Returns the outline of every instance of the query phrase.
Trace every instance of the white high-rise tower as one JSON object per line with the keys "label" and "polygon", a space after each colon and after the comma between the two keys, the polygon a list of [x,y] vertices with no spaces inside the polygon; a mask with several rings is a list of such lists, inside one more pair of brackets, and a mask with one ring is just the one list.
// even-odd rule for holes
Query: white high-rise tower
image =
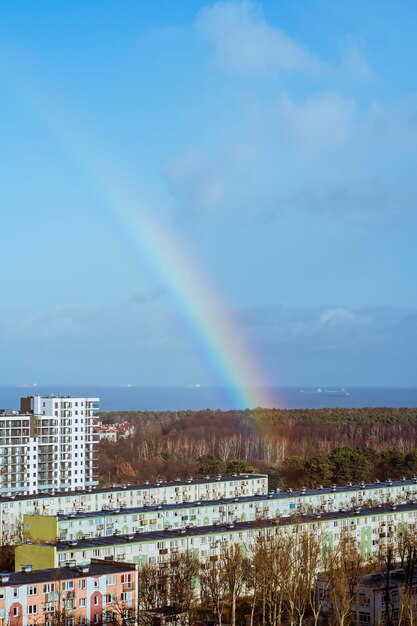
{"label": "white high-rise tower", "polygon": [[99,398],[74,398],[66,396],[29,396],[21,399],[21,411],[5,411],[0,413],[0,494],[32,494],[41,491],[71,491],[97,485],[98,437],[93,431],[98,416]]}

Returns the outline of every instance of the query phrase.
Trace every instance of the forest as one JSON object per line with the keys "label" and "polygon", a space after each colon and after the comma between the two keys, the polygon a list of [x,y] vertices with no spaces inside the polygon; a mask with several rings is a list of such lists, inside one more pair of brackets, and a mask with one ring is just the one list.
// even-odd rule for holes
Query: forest
{"label": "forest", "polygon": [[134,435],[113,443],[106,441],[100,442],[100,480],[104,483],[163,479],[170,480],[178,477],[224,474],[242,471],[259,471],[268,473],[272,487],[310,487],[351,482],[383,480],[388,477],[394,479],[417,474],[417,409],[401,408],[370,408],[354,409],[334,408],[330,409],[300,410],[263,409],[239,411],[223,411],[215,410],[163,412],[117,412],[101,414],[102,423],[113,423],[127,420],[134,425]]}

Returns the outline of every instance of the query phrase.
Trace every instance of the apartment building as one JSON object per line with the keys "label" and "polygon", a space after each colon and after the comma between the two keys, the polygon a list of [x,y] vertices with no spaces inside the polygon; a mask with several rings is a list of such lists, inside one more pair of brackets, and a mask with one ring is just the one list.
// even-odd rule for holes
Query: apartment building
{"label": "apartment building", "polygon": [[[38,475],[37,446],[34,434],[34,417],[29,414],[21,414],[17,411],[0,411],[0,495],[18,493],[35,493],[42,480]],[[53,484],[53,475],[46,479],[45,484]],[[53,471],[53,463],[51,462],[49,471]]]}
{"label": "apartment building", "polygon": [[0,411],[0,496],[14,496],[48,492],[52,493],[56,490],[68,491],[96,485],[98,436],[93,432],[98,410],[98,398],[72,398],[60,396],[32,396],[21,399],[21,411]]}
{"label": "apartment building", "polygon": [[120,423],[108,424],[103,424],[102,422],[98,422],[95,428],[95,431],[98,435],[100,441],[106,440],[113,443],[122,438],[126,439],[134,435],[135,431],[134,426],[130,422],[126,420]]}
{"label": "apartment building", "polygon": [[290,516],[275,520],[247,521],[183,529],[135,533],[125,535],[117,534],[108,537],[88,538],[77,540],[67,540],[36,544],[27,543],[16,546],[15,553],[15,561],[18,568],[24,563],[30,563],[35,567],[57,567],[73,560],[81,565],[89,562],[91,558],[106,558],[131,562],[138,564],[153,563],[161,563],[169,560],[171,551],[191,551],[202,561],[219,553],[222,547],[236,543],[249,547],[264,532],[273,534],[286,533],[293,535],[304,530],[319,538],[324,548],[336,547],[342,536],[348,535],[356,540],[365,559],[374,555],[383,547],[395,544],[399,534],[409,527],[415,529],[417,525],[417,504],[381,506],[348,512],[335,512],[312,515]]}
{"label": "apartment building", "polygon": [[79,539],[151,531],[177,529],[259,519],[273,519],[280,515],[274,500],[262,495],[197,501],[193,503],[168,504],[128,509],[118,508],[93,512],[77,512],[61,515],[24,515],[23,524],[23,539],[34,541],[55,541],[59,539]]}
{"label": "apartment building", "polygon": [[93,559],[90,564],[78,567],[71,563],[67,568],[44,569],[33,571],[31,566],[26,564],[16,573],[0,573],[0,620],[10,626],[29,626],[41,623],[47,626],[62,622],[66,626],[102,624],[111,623],[125,626],[130,620],[133,625],[136,605],[137,573],[135,566],[131,564]]}
{"label": "apartment building", "polygon": [[[227,490],[225,482],[221,490],[214,490],[214,499],[201,498],[191,502],[187,500],[161,501],[139,507],[128,507],[124,506],[120,495],[98,510],[93,511],[84,509],[61,511],[54,515],[39,511],[35,514],[24,514],[23,519],[23,538],[35,541],[54,541],[60,539],[78,539],[132,533],[151,530],[175,529],[243,521],[253,521],[263,519],[272,519],[293,515],[316,514],[337,511],[351,511],[358,508],[390,504],[412,503],[417,498],[417,486],[414,481],[398,481],[394,483],[360,486],[335,487],[327,489],[305,490],[298,492],[283,492],[255,493],[255,495],[241,495],[247,492],[259,492],[258,476],[231,478],[232,483]],[[234,497],[225,497],[227,493],[232,493]],[[252,489],[247,484],[250,480]],[[240,485],[238,478],[243,479]],[[215,481],[213,487],[219,484]]]}
{"label": "apartment building", "polygon": [[201,479],[194,479],[190,477],[186,481],[177,480],[170,482],[159,481],[153,485],[148,482],[138,485],[116,485],[106,488],[89,488],[70,492],[40,493],[33,495],[9,495],[0,497],[0,542],[4,544],[22,541],[23,520],[25,514],[30,514],[46,516],[82,514],[83,513],[129,508],[160,506],[175,504],[189,504],[199,501],[209,501],[227,498],[268,495],[268,477],[263,474],[208,477]]}
{"label": "apartment building", "polygon": [[37,444],[37,455],[38,473],[42,481],[46,481],[46,485],[40,484],[38,491],[45,489],[70,491],[77,489],[83,489],[97,484],[98,438],[94,431],[98,416],[99,406],[99,398],[77,398],[66,396],[51,396],[46,397],[38,396],[32,396],[21,398],[21,413],[33,415],[33,435]]}
{"label": "apartment building", "polygon": [[[372,626],[386,624],[397,624],[401,618],[404,623],[410,624],[415,617],[417,610],[417,568],[406,571],[401,568],[383,572],[378,572],[361,576],[356,586],[354,595],[349,623],[359,626]],[[328,592],[328,580],[326,574],[321,574],[317,582],[317,591],[318,599],[323,608],[323,613],[330,616],[332,611],[332,602]]]}

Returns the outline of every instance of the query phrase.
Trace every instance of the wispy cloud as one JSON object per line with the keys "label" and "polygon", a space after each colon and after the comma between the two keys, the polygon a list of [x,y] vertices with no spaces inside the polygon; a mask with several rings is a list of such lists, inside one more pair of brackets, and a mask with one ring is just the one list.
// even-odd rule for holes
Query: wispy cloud
{"label": "wispy cloud", "polygon": [[247,1],[239,2],[220,2],[202,9],[199,14],[197,21],[197,27],[200,34],[214,46],[216,60],[221,66],[236,72],[252,74],[261,74],[271,71],[318,71],[321,66],[319,60],[297,43],[281,30],[268,24],[264,17],[260,6]]}
{"label": "wispy cloud", "polygon": [[[164,174],[182,212],[197,216],[214,214],[274,218],[285,211],[303,211],[364,219],[369,215],[382,220],[407,220],[414,215],[417,195],[417,180],[411,174],[409,165],[417,160],[417,110],[415,102],[386,105],[380,101],[361,98],[355,90],[354,79],[359,82],[374,79],[374,72],[354,37],[348,37],[339,54],[339,62],[325,63],[313,52],[265,19],[260,3],[244,2],[219,2],[201,9],[196,23],[198,34],[211,44],[218,66],[241,75],[246,90],[237,89],[234,100],[223,99],[220,91],[217,105],[222,112],[215,121],[210,118],[210,141],[192,143],[166,161]],[[270,76],[280,72],[315,74],[315,82],[306,75],[296,81],[275,81],[273,90],[263,88],[262,79],[270,86]],[[258,78],[255,85],[246,79],[254,73]]]}
{"label": "wispy cloud", "polygon": [[368,60],[357,44],[351,41],[345,48],[342,55],[340,70],[349,77],[359,80],[369,80],[375,78],[375,73]]}
{"label": "wispy cloud", "polygon": [[417,310],[397,307],[349,307],[331,306],[327,307],[261,307],[241,311],[241,318],[247,332],[268,366],[272,379],[282,384],[320,384],[379,385],[414,385],[413,370],[414,355],[417,348]]}
{"label": "wispy cloud", "polygon": [[407,220],[414,217],[417,198],[417,179],[412,174],[412,163],[417,161],[417,110],[413,102],[396,107],[387,107],[374,103],[365,111],[358,109],[354,98],[330,92],[312,96],[301,101],[285,93],[272,102],[252,101],[235,142],[222,143],[220,128],[213,130],[218,136],[218,144],[209,151],[192,149],[172,157],[165,167],[165,175],[183,210],[189,213],[206,215],[216,211],[227,214],[275,217],[284,211],[302,211],[331,214],[335,216],[357,216],[363,219],[368,215],[381,220]]}
{"label": "wispy cloud", "polygon": [[[3,311],[0,317],[0,350],[2,354],[13,353],[13,362],[3,359],[0,369],[1,378],[5,383],[26,380],[53,382],[84,382],[155,384],[188,384],[191,375],[200,382],[213,383],[204,366],[204,358],[196,352],[189,337],[185,336],[175,323],[169,303],[158,299],[126,302],[120,305],[88,307],[61,307],[33,314],[23,310]],[[335,305],[316,307],[249,307],[232,311],[248,343],[265,364],[270,384],[322,384],[323,380],[337,384],[412,384],[414,357],[417,347],[417,310],[409,308],[389,307],[352,307]],[[398,369],[399,359],[403,367]]]}

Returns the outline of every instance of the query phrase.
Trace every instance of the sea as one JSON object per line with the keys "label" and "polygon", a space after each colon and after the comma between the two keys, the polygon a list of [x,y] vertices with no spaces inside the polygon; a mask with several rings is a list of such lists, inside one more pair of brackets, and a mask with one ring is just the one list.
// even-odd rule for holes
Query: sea
{"label": "sea", "polygon": [[[57,385],[43,386],[17,385],[0,387],[0,409],[18,410],[21,396],[36,395],[66,395],[78,397],[99,397],[101,412],[120,411],[173,411],[215,409],[226,410],[252,408],[245,406],[245,402],[242,398],[253,397],[254,390],[199,386],[169,387],[115,386],[77,386]],[[270,387],[266,390],[270,399],[269,408],[275,407],[291,409],[346,407],[356,408],[367,407],[400,407],[417,408],[417,387],[348,387],[342,388]]]}

